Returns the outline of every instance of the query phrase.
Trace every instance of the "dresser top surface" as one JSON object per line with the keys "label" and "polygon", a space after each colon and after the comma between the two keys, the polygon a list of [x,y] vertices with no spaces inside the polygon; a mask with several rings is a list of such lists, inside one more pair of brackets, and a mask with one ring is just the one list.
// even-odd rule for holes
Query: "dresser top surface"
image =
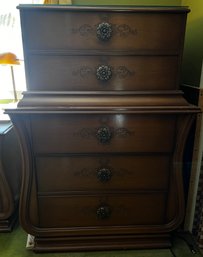
{"label": "dresser top surface", "polygon": [[39,10],[54,11],[84,11],[99,11],[99,12],[103,11],[108,12],[160,12],[173,13],[173,12],[177,13],[181,12],[186,13],[190,11],[188,7],[186,6],[138,6],[134,5],[130,6],[124,5],[76,5],[47,5],[39,4],[41,5],[33,4],[20,4],[17,8],[21,10]]}

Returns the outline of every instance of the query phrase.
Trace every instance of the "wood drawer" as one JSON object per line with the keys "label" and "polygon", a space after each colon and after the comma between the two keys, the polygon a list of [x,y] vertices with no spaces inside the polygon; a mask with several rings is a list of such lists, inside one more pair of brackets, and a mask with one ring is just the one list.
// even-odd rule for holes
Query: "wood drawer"
{"label": "wood drawer", "polygon": [[37,157],[35,165],[36,169],[38,189],[39,192],[54,192],[76,190],[74,191],[83,190],[87,191],[104,190],[167,190],[168,186],[168,182],[171,165],[170,163],[171,159],[170,156],[162,155],[139,156],[135,155],[119,156],[105,155],[101,156],[80,156],[58,157]]}
{"label": "wood drawer", "polygon": [[62,55],[60,56],[54,55],[30,55],[28,60],[28,83],[29,90],[44,91],[64,91],[69,90],[76,91],[80,90],[84,91],[89,90],[95,91],[100,90],[168,90],[177,88],[179,60],[176,56],[150,56],[146,57],[142,56],[69,56]]}
{"label": "wood drawer", "polygon": [[[21,16],[23,24],[23,37],[26,50],[62,50],[73,49],[95,50],[100,49],[123,50],[152,50],[177,51],[182,46],[185,23],[186,13],[162,13],[150,12],[146,13],[114,12],[84,12],[76,11],[72,12],[68,9],[59,11],[55,10],[41,10],[40,11],[36,10],[21,10]],[[111,25],[112,35],[108,40],[102,41],[97,36],[97,28],[103,23],[107,23]]]}
{"label": "wood drawer", "polygon": [[153,193],[141,193],[129,195],[130,194],[120,195],[85,195],[75,195],[53,196],[38,196],[39,207],[40,227],[64,227],[62,228],[81,227],[87,226],[90,228],[93,226],[109,226],[144,225],[155,225],[164,224],[165,220],[165,202],[167,198],[165,194],[152,192]]}
{"label": "wood drawer", "polygon": [[151,115],[147,114],[143,115],[126,115],[122,114],[108,115],[96,115],[92,114],[86,115],[47,114],[42,115],[32,115],[31,124],[33,147],[35,153],[79,153],[120,152],[154,152],[173,152],[176,121],[175,115]]}

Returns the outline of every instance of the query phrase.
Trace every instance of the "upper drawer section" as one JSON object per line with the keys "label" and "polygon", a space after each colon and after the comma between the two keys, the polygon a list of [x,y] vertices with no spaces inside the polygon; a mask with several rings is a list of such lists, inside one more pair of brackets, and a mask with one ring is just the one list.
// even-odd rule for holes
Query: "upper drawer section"
{"label": "upper drawer section", "polygon": [[98,8],[94,11],[79,9],[72,10],[71,8],[47,8],[43,9],[31,8],[21,10],[22,27],[24,43],[26,49],[31,50],[76,50],[80,49],[89,50],[124,50],[128,51],[137,50],[144,50],[155,51],[159,50],[166,51],[178,51],[182,46],[185,26],[186,12],[154,12],[150,11],[136,12],[125,11],[121,9],[117,11],[110,10],[102,11]]}
{"label": "upper drawer section", "polygon": [[176,89],[178,85],[178,77],[179,59],[175,56],[94,56],[68,56],[46,55],[30,55],[28,61],[27,78],[29,90],[38,91],[65,91],[69,90],[78,91],[89,91],[127,90],[169,90]]}

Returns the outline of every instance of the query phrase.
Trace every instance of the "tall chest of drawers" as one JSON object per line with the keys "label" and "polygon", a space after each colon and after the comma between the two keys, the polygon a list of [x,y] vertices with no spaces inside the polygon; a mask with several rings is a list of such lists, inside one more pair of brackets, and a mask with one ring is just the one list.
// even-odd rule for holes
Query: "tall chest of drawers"
{"label": "tall chest of drawers", "polygon": [[170,233],[179,227],[184,217],[183,173],[182,164],[185,143],[189,129],[198,109],[188,104],[179,90],[179,77],[186,19],[188,9],[176,7],[143,7],[45,6],[21,5],[20,10],[27,82],[28,91],[24,95],[17,108],[12,110],[7,110],[18,132],[23,153],[24,171],[20,210],[21,225],[26,232],[34,236],[34,251],[90,250],[162,247],[168,247],[170,243]]}

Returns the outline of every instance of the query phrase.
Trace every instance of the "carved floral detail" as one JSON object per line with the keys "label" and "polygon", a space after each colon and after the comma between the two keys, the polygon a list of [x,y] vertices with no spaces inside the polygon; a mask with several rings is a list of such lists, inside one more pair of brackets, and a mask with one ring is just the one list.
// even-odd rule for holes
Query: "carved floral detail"
{"label": "carved floral detail", "polygon": [[127,77],[134,75],[135,73],[134,71],[130,71],[129,69],[124,66],[120,66],[116,69],[115,74],[121,79],[125,79]]}
{"label": "carved floral detail", "polygon": [[74,175],[74,176],[78,177],[78,176],[87,178],[90,177],[94,176],[96,174],[95,170],[86,168],[82,168],[82,169],[75,172]]}
{"label": "carved floral detail", "polygon": [[125,138],[130,136],[134,134],[134,133],[125,128],[118,128],[114,130],[114,136],[120,138]]}
{"label": "carved floral detail", "polygon": [[[83,216],[87,216],[88,217],[92,214],[94,214],[96,217],[98,209],[103,206],[109,206],[111,213],[116,213],[118,216],[123,217],[128,217],[129,213],[129,209],[124,205],[113,206],[106,204],[109,202],[107,201],[100,201],[102,205],[94,206],[87,205],[84,207],[79,206],[77,205],[73,206],[75,213],[82,213]],[[108,211],[107,212],[108,214]]]}
{"label": "carved floral detail", "polygon": [[115,30],[116,34],[117,34],[122,37],[126,37],[130,35],[137,35],[137,30],[136,28],[132,28],[126,24],[123,24],[119,25],[114,25],[113,28]]}
{"label": "carved floral detail", "polygon": [[72,74],[75,76],[79,76],[83,78],[85,78],[89,77],[89,76],[94,74],[95,73],[94,69],[90,68],[92,67],[85,66],[81,66],[79,69],[73,71]]}
{"label": "carved floral detail", "polygon": [[134,173],[133,172],[132,170],[129,170],[123,167],[118,167],[114,168],[111,163],[111,159],[107,158],[99,158],[97,162],[98,162],[98,165],[95,165],[95,167],[84,167],[74,172],[74,176],[85,177],[83,178],[95,177],[98,175],[98,171],[100,170],[107,169],[111,171],[111,175],[114,177],[118,177],[126,175],[130,176]]}
{"label": "carved floral detail", "polygon": [[89,139],[93,137],[97,137],[96,136],[97,129],[91,128],[83,128],[77,132],[74,133],[74,136],[76,136],[80,137],[84,139]]}
{"label": "carved floral detail", "polygon": [[[96,177],[97,175],[97,171],[104,168],[103,166],[101,167],[100,167],[93,169],[87,167],[85,168],[80,169],[82,170],[77,170],[74,174],[74,176],[79,177],[88,178],[92,177]],[[122,176],[123,177],[125,175],[132,175],[133,173],[133,172],[123,168],[119,168],[115,169],[113,167],[109,166],[105,166],[105,169],[107,169],[111,170],[112,176],[115,177],[120,176],[118,177]]]}
{"label": "carved floral detail", "polygon": [[112,76],[112,72],[111,67],[110,67],[106,65],[102,65],[98,67],[96,71],[96,75],[98,80],[103,81],[108,81]]}
{"label": "carved floral detail", "polygon": [[99,142],[103,144],[110,143],[110,142],[112,138],[112,133],[110,128],[106,126],[102,126],[104,127],[100,127],[96,133],[96,136]]}
{"label": "carved floral detail", "polygon": [[[111,24],[112,30],[113,35],[117,35],[121,37],[126,37],[131,35],[136,36],[138,33],[136,28],[131,28],[129,25],[125,24],[121,24],[119,25],[115,24]],[[83,24],[83,25],[77,28],[74,28],[73,27],[72,32],[76,34],[78,33],[81,35],[79,36],[87,37],[95,34],[96,36],[97,34],[97,29],[99,25],[100,24],[96,25],[93,26],[89,24]]]}
{"label": "carved floral detail", "polygon": [[[82,129],[74,133],[74,136],[78,136],[84,139],[98,138],[97,137],[97,133],[99,128],[82,128]],[[111,138],[115,137],[118,138],[125,138],[130,136],[134,134],[134,132],[127,129],[127,128],[122,127],[120,128],[110,128],[112,135],[111,133]]]}
{"label": "carved floral detail", "polygon": [[[133,76],[135,73],[135,71],[132,71],[128,69],[128,68],[124,66],[120,66],[116,67],[109,66],[111,70],[111,76],[118,77],[120,79],[124,79],[128,77]],[[72,72],[73,76],[80,76],[82,78],[87,78],[91,76],[95,76],[98,72],[97,71],[98,67],[96,68],[92,68],[88,66],[82,66]]]}
{"label": "carved floral detail", "polygon": [[102,22],[102,23],[98,25],[97,30],[97,35],[98,39],[102,40],[103,41],[107,41],[111,38],[112,34],[112,28],[111,24],[110,24],[106,22]]}
{"label": "carved floral detail", "polygon": [[74,28],[73,27],[72,32],[76,34],[77,33],[78,33],[82,36],[86,37],[90,35],[93,35],[95,32],[95,28],[92,26],[88,24],[84,24],[78,28]]}

